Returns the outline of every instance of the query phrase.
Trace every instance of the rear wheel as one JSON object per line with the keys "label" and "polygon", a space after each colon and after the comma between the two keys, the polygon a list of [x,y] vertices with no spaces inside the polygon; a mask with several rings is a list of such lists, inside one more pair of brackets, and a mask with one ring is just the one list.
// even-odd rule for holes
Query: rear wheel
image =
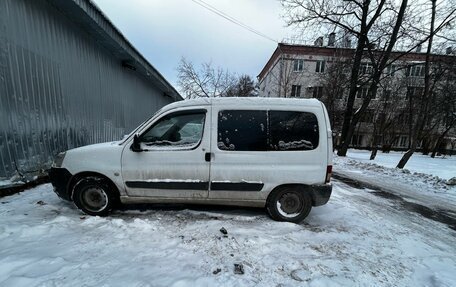
{"label": "rear wheel", "polygon": [[267,208],[268,212],[272,219],[279,221],[284,221],[298,223],[307,217],[311,210],[312,206],[312,201],[310,196],[303,187],[293,187],[284,187],[276,190],[271,193],[268,199],[267,204]]}
{"label": "rear wheel", "polygon": [[75,205],[85,213],[91,215],[106,216],[111,211],[114,206],[116,201],[115,194],[113,191],[111,186],[107,180],[101,177],[90,176],[82,179],[77,182],[74,188],[73,199]]}

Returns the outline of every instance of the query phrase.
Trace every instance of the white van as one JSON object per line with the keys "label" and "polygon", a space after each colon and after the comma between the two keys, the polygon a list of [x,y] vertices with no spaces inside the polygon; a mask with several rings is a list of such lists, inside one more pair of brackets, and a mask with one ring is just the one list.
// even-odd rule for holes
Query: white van
{"label": "white van", "polygon": [[121,141],[91,145],[69,150],[58,155],[49,173],[55,192],[63,199],[72,201],[84,212],[91,215],[106,215],[119,203],[175,203],[208,204],[266,207],[271,217],[276,220],[298,222],[308,215],[312,207],[327,204],[333,187],[329,184],[332,167],[332,135],[327,111],[323,104],[315,99],[239,98],[206,98],[176,102],[166,106]]}

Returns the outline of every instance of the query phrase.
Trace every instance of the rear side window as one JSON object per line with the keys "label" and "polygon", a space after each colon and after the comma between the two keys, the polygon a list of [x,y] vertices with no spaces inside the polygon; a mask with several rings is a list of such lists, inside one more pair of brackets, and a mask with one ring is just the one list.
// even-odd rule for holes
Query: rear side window
{"label": "rear side window", "polygon": [[219,149],[224,150],[251,151],[267,151],[267,115],[266,111],[250,110],[225,110],[219,112],[218,119],[218,145]]}
{"label": "rear side window", "polygon": [[273,150],[285,151],[288,150],[313,150],[318,146],[319,136],[318,122],[316,117],[314,114],[306,112],[284,111],[269,111],[269,147]]}
{"label": "rear side window", "polygon": [[272,111],[250,110],[225,110],[219,112],[218,119],[218,147],[222,150],[253,151],[283,151],[312,150],[318,147],[319,140],[319,131],[317,118],[313,113],[292,111]]}

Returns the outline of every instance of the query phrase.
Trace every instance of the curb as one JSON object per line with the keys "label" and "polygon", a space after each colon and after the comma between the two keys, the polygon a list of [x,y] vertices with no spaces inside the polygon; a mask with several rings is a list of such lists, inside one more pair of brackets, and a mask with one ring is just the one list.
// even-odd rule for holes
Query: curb
{"label": "curb", "polygon": [[6,187],[0,187],[0,198],[18,193],[41,184],[48,183],[50,182],[48,174],[43,176],[41,176],[36,179],[32,181],[27,182],[23,184],[14,185],[10,185]]}

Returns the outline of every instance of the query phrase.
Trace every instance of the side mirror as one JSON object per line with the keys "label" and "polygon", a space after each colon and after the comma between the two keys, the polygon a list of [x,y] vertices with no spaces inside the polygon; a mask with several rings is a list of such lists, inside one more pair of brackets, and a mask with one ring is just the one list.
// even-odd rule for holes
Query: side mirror
{"label": "side mirror", "polygon": [[135,134],[133,140],[133,144],[131,146],[131,150],[134,152],[141,152],[142,150],[140,144],[139,138],[137,134]]}

